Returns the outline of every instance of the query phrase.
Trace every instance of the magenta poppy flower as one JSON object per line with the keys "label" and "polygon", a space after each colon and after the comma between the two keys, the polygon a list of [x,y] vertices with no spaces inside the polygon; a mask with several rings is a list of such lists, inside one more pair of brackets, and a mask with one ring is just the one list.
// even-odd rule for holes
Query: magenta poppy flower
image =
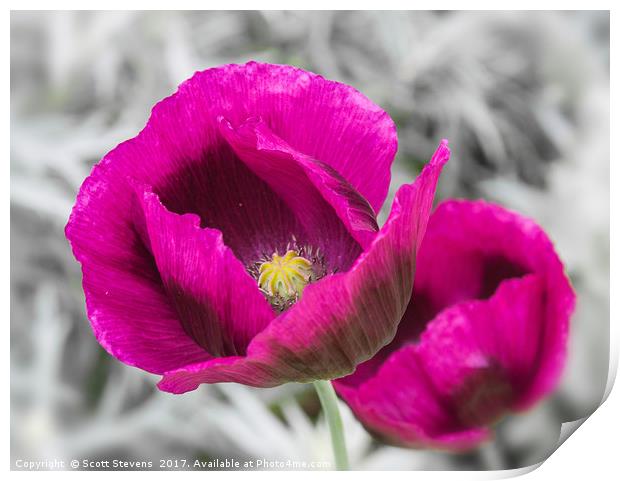
{"label": "magenta poppy flower", "polygon": [[574,308],[575,296],[551,242],[542,229],[532,221],[496,205],[480,201],[445,201],[432,214],[419,252],[412,298],[393,342],[380,351],[373,359],[359,366],[354,374],[334,382],[337,391],[367,427],[393,443],[415,447],[429,447],[461,450],[473,447],[491,435],[491,424],[507,412],[526,410],[554,388],[564,364],[570,316]]}
{"label": "magenta poppy flower", "polygon": [[347,375],[391,340],[411,296],[416,252],[424,234],[438,177],[450,154],[445,141],[414,183],[400,187],[386,225],[379,231],[375,217],[387,194],[391,164],[397,148],[396,128],[389,116],[355,89],[294,67],[254,63],[229,65],[200,72],[181,85],[176,93],[156,105],[145,128],[134,138],[123,143],[106,155],[83,183],[65,231],[77,259],[81,261],[88,316],[97,339],[108,352],[125,363],[163,376],[159,388],[181,394],[203,383],[234,382],[263,387],[294,381],[304,382]]}

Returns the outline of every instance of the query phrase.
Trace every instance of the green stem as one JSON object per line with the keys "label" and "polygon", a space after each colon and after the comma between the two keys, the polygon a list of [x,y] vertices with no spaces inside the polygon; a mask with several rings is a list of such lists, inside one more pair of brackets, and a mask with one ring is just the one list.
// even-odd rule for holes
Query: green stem
{"label": "green stem", "polygon": [[330,430],[332,445],[336,467],[339,470],[349,470],[349,465],[342,421],[338,407],[338,402],[336,394],[330,381],[316,381],[313,383],[316,390]]}

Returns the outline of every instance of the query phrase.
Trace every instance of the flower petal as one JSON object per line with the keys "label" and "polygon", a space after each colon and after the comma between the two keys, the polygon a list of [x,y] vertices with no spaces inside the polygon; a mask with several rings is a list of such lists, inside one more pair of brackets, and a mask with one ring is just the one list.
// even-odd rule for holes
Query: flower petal
{"label": "flower petal", "polygon": [[356,389],[337,381],[333,382],[337,392],[344,399],[367,429],[392,444],[417,448],[438,448],[458,451],[468,449],[489,438],[492,434],[488,428],[464,426],[455,415],[454,406],[443,399],[437,392],[431,376],[414,346],[408,345],[394,352],[382,366],[377,375],[368,382]]}
{"label": "flower petal", "polygon": [[[184,136],[208,136],[212,128],[205,128],[203,118],[213,120],[222,115],[235,126],[252,117],[261,117],[274,134],[283,140],[294,149],[329,165],[347,180],[370,204],[377,213],[386,197],[390,178],[390,167],[397,149],[396,129],[394,123],[384,111],[352,87],[325,79],[318,75],[290,66],[250,62],[244,65],[228,65],[199,72],[180,86],[178,92],[156,111],[162,122],[178,125],[178,129],[190,130]],[[176,116],[168,116],[163,113],[170,109],[173,103],[185,106],[185,111]],[[188,117],[199,117],[200,122],[188,123]]]}
{"label": "flower petal", "polygon": [[[441,204],[431,217],[418,258],[418,266],[412,298],[394,341],[369,361],[359,366],[354,374],[334,382],[337,391],[351,406],[358,417],[373,430],[388,435],[404,444],[462,449],[475,444],[446,442],[445,436],[462,436],[474,429],[482,429],[508,410],[518,411],[529,407],[556,386],[565,359],[570,315],[574,307],[575,297],[553,245],[541,228],[532,221],[498,206],[484,202],[450,201]],[[424,398],[421,406],[409,406],[420,402],[420,395]],[[410,370],[414,358],[417,372]]]}
{"label": "flower petal", "polygon": [[456,450],[471,448],[491,434],[485,428],[509,410],[519,408],[524,397],[528,397],[539,361],[552,346],[546,346],[541,342],[547,327],[545,320],[545,296],[543,279],[536,275],[529,275],[524,278],[505,281],[489,301],[466,301],[443,310],[428,326],[417,345],[408,344],[392,353],[373,377],[357,388],[340,382],[334,383],[338,392],[351,406],[355,413],[370,429],[392,437],[395,442],[418,447],[438,447]]}
{"label": "flower petal", "polygon": [[277,251],[285,251],[288,244],[295,238],[301,243],[307,242],[307,234],[298,217],[272,189],[242,162],[222,139],[222,143],[209,148],[202,159],[152,184],[154,191],[168,210],[177,214],[191,213],[198,215],[202,226],[216,229],[222,232],[225,243],[245,265],[249,265]]}
{"label": "flower petal", "polygon": [[222,233],[216,229],[200,228],[199,217],[189,214],[181,216],[167,211],[153,192],[143,189],[140,193],[149,245],[166,290],[176,308],[185,331],[214,357],[243,355],[251,339],[276,316],[241,262],[236,258],[231,249],[224,244]]}
{"label": "flower petal", "polygon": [[544,231],[533,221],[503,207],[482,201],[448,201],[439,205],[431,217],[424,245],[421,247],[413,297],[425,299],[425,312],[413,312],[412,318],[402,320],[406,328],[409,322],[425,322],[446,306],[466,299],[485,299],[491,296],[503,281],[532,273],[539,276],[544,286],[545,298],[545,331],[543,343],[550,348],[548,353],[539,360],[539,366],[531,397],[523,400],[524,406],[533,403],[553,387],[563,366],[569,327],[569,320],[575,306],[575,295],[552,243]]}
{"label": "flower petal", "polygon": [[444,401],[453,403],[454,411],[458,413],[460,422],[466,425],[486,425],[514,405],[513,404],[529,387],[535,376],[539,361],[548,347],[541,342],[546,328],[544,282],[539,276],[532,274],[520,279],[515,279],[504,281],[493,297],[487,301],[466,301],[444,310],[429,324],[416,347],[416,351],[434,385],[436,392]]}
{"label": "flower petal", "polygon": [[532,222],[499,206],[481,201],[447,201],[439,205],[429,221],[428,238],[420,250],[419,269],[414,290],[430,304],[429,311],[431,318],[443,308],[464,300],[489,298],[503,279],[520,277],[527,273],[542,272],[551,268],[562,269],[547,237],[541,229]]}
{"label": "flower petal", "polygon": [[330,379],[350,373],[358,363],[368,359],[393,338],[399,321],[408,303],[412,287],[416,253],[425,230],[438,178],[442,168],[449,156],[447,142],[443,141],[434,156],[413,184],[403,186],[397,193],[391,213],[385,225],[377,235],[368,250],[362,254],[350,271],[333,275],[306,287],[302,297],[294,306],[269,324],[250,344],[245,358],[238,358],[223,362],[217,360],[200,363],[167,373],[158,385],[162,390],[179,393],[195,389],[202,383],[232,381],[255,386],[267,387],[290,381],[307,382],[319,379]]}
{"label": "flower petal", "polygon": [[158,374],[191,363],[209,359],[209,355],[184,332],[175,309],[168,299],[154,262],[133,226],[131,214],[135,206],[125,183],[110,181],[110,165],[103,161],[92,173],[82,186],[65,231],[77,260],[82,264],[83,281],[88,317],[98,341],[108,352],[125,363]]}
{"label": "flower petal", "polygon": [[[405,343],[416,340],[428,322],[445,308],[463,301],[489,298],[504,281],[533,273],[539,275],[543,281],[547,295],[547,317],[548,327],[547,342],[557,345],[557,357],[544,362],[540,372],[540,392],[548,392],[555,376],[552,371],[561,369],[568,332],[568,322],[575,305],[575,295],[551,241],[542,229],[533,221],[497,205],[483,201],[448,200],[440,203],[430,218],[424,241],[420,249],[412,298],[393,342],[365,364],[359,366],[355,373],[343,381],[352,386],[360,384],[372,376],[389,354]],[[549,380],[543,380],[547,368]]]}
{"label": "flower petal", "polygon": [[[249,119],[235,129],[229,122],[221,118],[221,130],[237,154],[253,172],[268,184],[288,205],[296,214],[308,232],[320,232],[318,239],[309,241],[315,243],[321,238],[346,237],[337,231],[342,229],[341,222],[363,248],[367,247],[374,237],[378,229],[375,215],[369,203],[359,194],[355,188],[331,167],[295,150],[272,132],[261,119]],[[353,246],[344,245],[345,250],[350,252]],[[334,231],[332,235],[325,232]]]}
{"label": "flower petal", "polygon": [[[465,410],[461,415],[475,421],[481,414],[493,417],[493,409],[487,405],[478,405],[482,401],[490,402],[493,396],[502,403],[503,409],[522,410],[547,392],[539,392],[540,378],[544,376],[547,389],[552,388],[557,382],[560,371],[558,366],[549,366],[549,360],[565,356],[566,340],[565,333],[561,334],[558,342],[547,342],[548,333],[555,329],[554,320],[547,316],[547,293],[543,277],[537,274],[529,274],[522,278],[504,281],[490,300],[466,302],[445,311],[433,321],[423,335],[419,349],[429,365],[434,362],[434,378],[444,391],[455,390],[454,380],[469,378],[466,387],[460,386],[459,403]],[[444,355],[442,360],[432,360],[433,356],[450,349],[455,356],[454,364],[460,363],[460,373],[451,367],[442,376],[440,364],[450,357]],[[472,368],[496,375],[493,383],[467,372]],[[455,317],[449,320],[448,311]],[[475,390],[476,396],[470,391]],[[499,412],[502,406],[497,406]]]}

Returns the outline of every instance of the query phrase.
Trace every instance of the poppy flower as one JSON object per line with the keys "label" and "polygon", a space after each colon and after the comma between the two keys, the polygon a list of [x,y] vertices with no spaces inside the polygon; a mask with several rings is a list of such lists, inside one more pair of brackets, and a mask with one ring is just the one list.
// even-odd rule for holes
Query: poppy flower
{"label": "poppy flower", "polygon": [[348,374],[392,340],[411,296],[416,253],[427,224],[438,176],[450,153],[444,141],[416,181],[399,189],[387,223],[379,230],[375,217],[386,197],[397,143],[395,124],[385,112],[353,88],[293,67],[250,62],[244,65],[230,65],[199,72],[154,107],[147,125],[136,137],[117,146],[97,164],[82,185],[65,231],[77,259],[81,263],[88,317],[100,345],[122,362],[163,376],[158,388],[178,394],[195,389],[202,383],[233,382],[262,387],[340,377]]}
{"label": "poppy flower", "polygon": [[417,268],[412,297],[394,340],[369,361],[360,365],[354,374],[334,382],[336,390],[367,428],[393,443],[406,446],[466,450],[491,437],[492,424],[508,412],[526,410],[551,391],[557,382],[565,360],[570,316],[574,308],[575,296],[552,244],[543,230],[532,221],[499,206],[481,201],[450,201],[442,202],[431,216],[417,259]]}

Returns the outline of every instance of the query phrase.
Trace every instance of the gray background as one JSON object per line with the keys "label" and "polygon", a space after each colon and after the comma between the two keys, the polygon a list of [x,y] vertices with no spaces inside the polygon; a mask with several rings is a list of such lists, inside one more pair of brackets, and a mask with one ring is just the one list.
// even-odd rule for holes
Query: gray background
{"label": "gray background", "polygon": [[438,197],[482,197],[500,202],[535,219],[547,229],[567,267],[578,294],[578,308],[573,320],[568,364],[558,392],[529,413],[501,421],[496,440],[471,453],[462,455],[392,448],[374,441],[344,409],[345,423],[353,467],[362,469],[494,469],[524,466],[539,461],[556,447],[560,422],[586,416],[599,405],[607,378],[609,327],[609,14],[605,12],[219,12],[11,12],[11,428],[12,462],[18,459],[105,459],[152,460],[156,469],[160,459],[208,459],[221,458],[330,461],[329,439],[312,388],[299,384],[261,391],[237,385],[202,386],[198,391],[177,397],[154,390],[157,377],[126,366],[108,356],[95,341],[85,316],[80,272],[62,232],[78,188],[94,163],[121,141],[135,135],[143,127],[153,104],[198,70],[225,63],[258,60],[296,65],[355,86],[388,111],[398,124],[399,144],[388,208],[395,188],[414,177],[442,137],[450,138],[453,157],[441,179]]}

